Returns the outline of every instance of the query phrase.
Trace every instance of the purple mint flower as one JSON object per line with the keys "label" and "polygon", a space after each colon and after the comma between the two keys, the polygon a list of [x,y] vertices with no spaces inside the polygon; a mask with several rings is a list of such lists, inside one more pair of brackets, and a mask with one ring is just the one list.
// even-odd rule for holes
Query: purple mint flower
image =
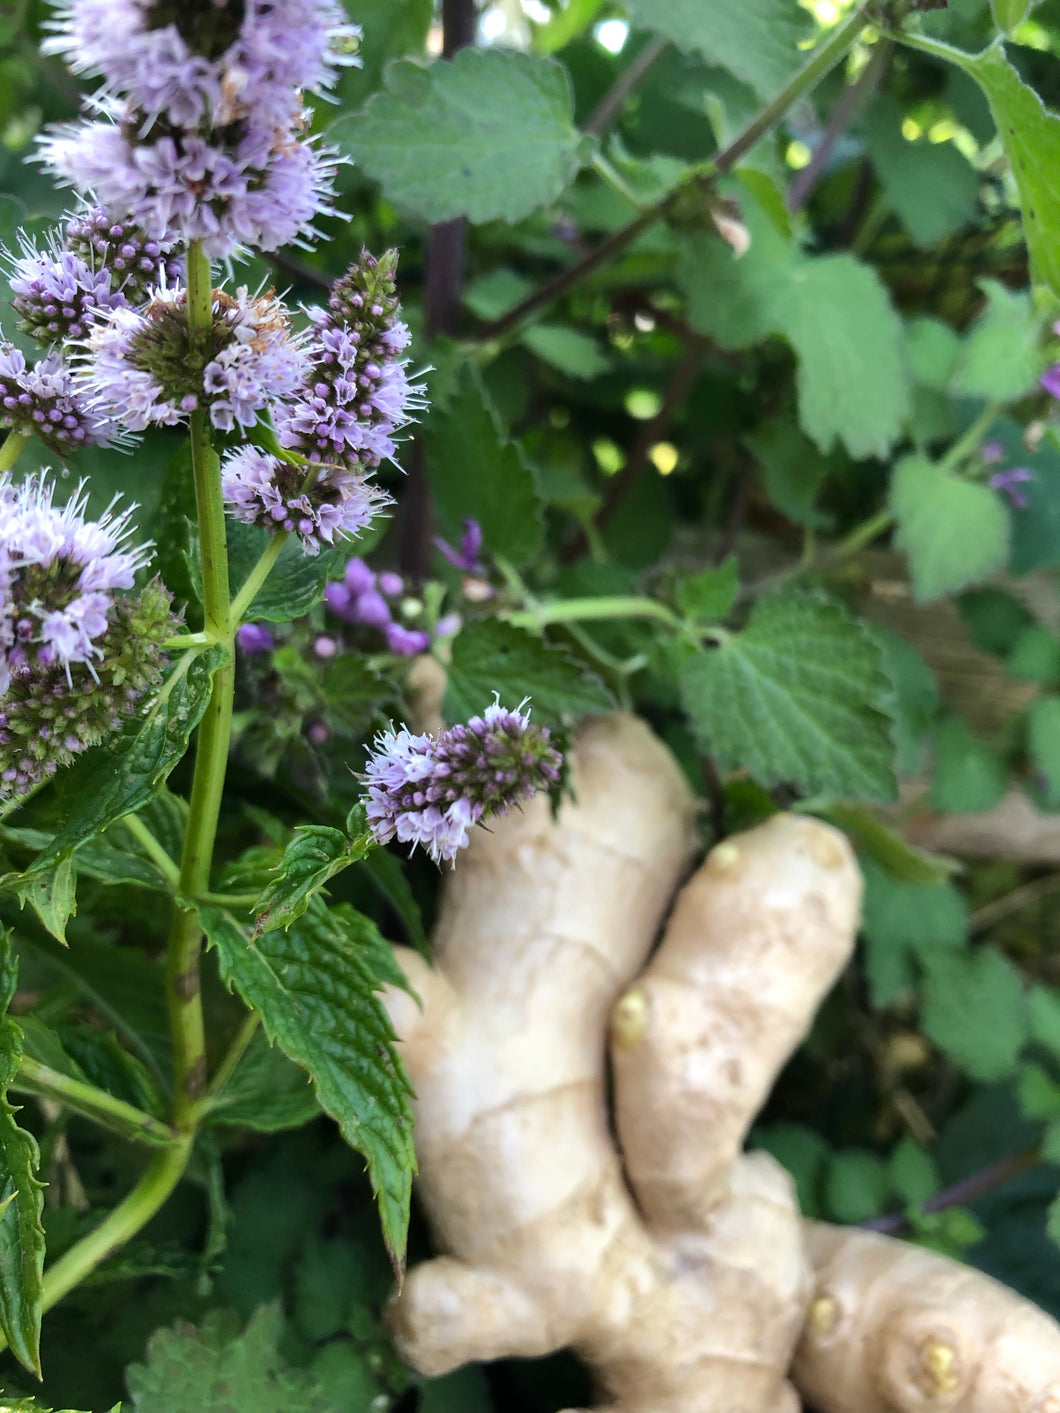
{"label": "purple mint flower", "polygon": [[389,571],[385,571],[379,575],[379,588],[383,595],[390,598],[399,597],[404,591],[404,580],[399,574]]}
{"label": "purple mint flower", "polygon": [[38,474],[17,485],[6,474],[0,477],[0,698],[9,689],[12,674],[37,662],[47,665],[91,664],[99,652],[96,642],[106,631],[116,589],[131,589],[136,572],[149,559],[149,547],[129,545],[131,507],[115,516],[113,503],[98,521],[85,520],[87,494],[81,485],[63,508],[53,505],[54,484]]}
{"label": "purple mint flower", "polygon": [[0,343],[0,426],[21,435],[35,435],[51,450],[61,457],[80,446],[115,444],[120,441],[118,429],[111,419],[89,404],[58,351],[51,351],[30,369],[23,355],[12,346]]}
{"label": "purple mint flower", "polygon": [[440,618],[435,626],[435,634],[436,638],[450,637],[458,633],[463,625],[462,616],[455,611]]}
{"label": "purple mint flower", "polygon": [[413,735],[405,728],[379,734],[362,778],[367,788],[367,816],[374,839],[383,845],[396,837],[400,842],[424,847],[434,861],[451,860],[469,843],[471,829],[480,821],[502,813],[522,799],[558,783],[562,759],[551,745],[548,728],[531,726],[528,712],[506,710],[496,701],[482,716],[444,731],[437,739]]}
{"label": "purple mint flower", "polygon": [[998,463],[1005,457],[1005,448],[1003,443],[997,440],[983,443],[980,449],[980,457],[984,465],[993,465]]}
{"label": "purple mint flower", "polygon": [[1040,386],[1055,398],[1060,398],[1060,362],[1053,365],[1040,376]]}
{"label": "purple mint flower", "polygon": [[159,24],[146,0],[66,0],[43,49],[68,59],[75,71],[102,75],[110,91],[125,93],[143,113],[181,127],[224,126],[244,118],[250,108],[279,126],[288,125],[297,110],[297,92],[322,90],[334,81],[337,65],[353,62],[359,28],[346,23],[342,7],[333,0],[245,0],[242,5],[220,6],[190,6],[171,23]]}
{"label": "purple mint flower", "polygon": [[239,246],[268,251],[314,233],[313,221],[318,214],[335,214],[331,199],[337,158],[331,150],[301,138],[295,127],[282,131],[252,116],[215,136],[187,128],[145,132],[137,109],[103,105],[112,120],[62,124],[40,141],[41,161],[61,180],[91,194],[105,207],[139,226],[152,241],[200,239],[208,256],[223,259]]}
{"label": "purple mint flower", "polygon": [[376,590],[370,589],[357,596],[350,608],[352,621],[371,627],[385,629],[391,622],[391,614],[389,606]]}
{"label": "purple mint flower", "polygon": [[238,629],[235,636],[237,644],[243,651],[251,655],[270,651],[274,645],[274,635],[270,628],[263,624],[255,623],[245,623]]}
{"label": "purple mint flower", "polygon": [[355,557],[349,560],[346,566],[344,574],[344,584],[350,595],[357,595],[362,594],[375,587],[376,577],[374,573],[361,558]]}
{"label": "purple mint flower", "polygon": [[129,222],[117,221],[104,207],[96,206],[74,216],[66,224],[64,243],[67,250],[95,271],[106,272],[113,291],[122,293],[130,304],[145,302],[151,289],[176,284],[184,278],[184,258],[174,251],[172,243],[148,238],[144,231]]}
{"label": "purple mint flower", "polygon": [[485,572],[480,557],[483,541],[481,526],[475,519],[468,517],[463,520],[464,527],[459,546],[455,547],[441,537],[435,537],[434,544],[451,565],[468,573],[481,574]]}
{"label": "purple mint flower", "polygon": [[1036,473],[1029,468],[1017,467],[995,473],[988,478],[988,485],[1007,496],[1013,506],[1019,509],[1026,509],[1029,504],[1027,496],[1018,488],[1020,484],[1036,481]]}
{"label": "purple mint flower", "polygon": [[245,446],[227,454],[221,466],[223,497],[233,518],[275,531],[282,530],[298,534],[306,553],[317,555],[322,545],[331,546],[338,539],[352,538],[361,533],[390,498],[363,478],[350,473],[311,480],[304,467],[291,465],[253,446]]}
{"label": "purple mint flower", "polygon": [[323,660],[328,660],[336,656],[339,646],[336,640],[328,635],[319,635],[314,642],[313,647],[314,655]]}
{"label": "purple mint flower", "polygon": [[397,623],[392,622],[385,627],[385,632],[388,649],[396,655],[407,657],[415,656],[427,651],[431,641],[429,634],[421,630],[408,629]]}
{"label": "purple mint flower", "polygon": [[274,298],[253,298],[241,287],[234,297],[222,291],[214,291],[212,327],[206,363],[197,363],[190,357],[186,290],[159,290],[143,312],[121,307],[92,327],[78,379],[91,406],[124,423],[131,431],[140,431],[153,422],[166,425],[186,421],[191,410],[206,407],[213,427],[227,431],[235,426],[252,427],[268,402],[292,393],[305,373],[305,356],[298,341],[290,336],[285,308]]}
{"label": "purple mint flower", "polygon": [[19,328],[44,345],[83,339],[94,321],[101,313],[127,302],[120,293],[113,292],[109,275],[105,270],[92,268],[76,254],[55,249],[40,252],[23,238],[21,255],[10,258],[10,283],[13,294],[12,304],[19,317]]}

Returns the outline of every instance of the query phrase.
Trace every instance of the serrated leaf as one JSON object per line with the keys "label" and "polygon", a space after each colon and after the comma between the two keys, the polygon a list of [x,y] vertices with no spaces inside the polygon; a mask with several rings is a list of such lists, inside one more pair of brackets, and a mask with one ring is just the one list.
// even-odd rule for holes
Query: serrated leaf
{"label": "serrated leaf", "polygon": [[948,813],[976,813],[990,809],[1001,800],[1007,787],[1007,774],[1004,763],[995,751],[973,737],[969,727],[962,717],[949,717],[941,723],[934,737],[934,771],[930,798],[931,808]]}
{"label": "serrated leaf", "polygon": [[332,877],[366,855],[373,845],[367,832],[351,839],[343,831],[325,826],[306,825],[297,827],[277,866],[278,876],[265,887],[255,905],[255,934],[288,927],[305,912],[311,898]]}
{"label": "serrated leaf", "polygon": [[[308,612],[322,600],[328,579],[338,576],[355,547],[351,541],[346,548],[326,549],[314,556],[306,554],[297,536],[291,536],[281,551],[274,567],[244,615],[247,621],[287,622]],[[229,519],[226,523],[229,543],[229,572],[234,597],[273,538],[268,531]],[[375,526],[374,522],[364,533],[371,538]],[[366,547],[359,538],[355,548],[360,552]]]}
{"label": "serrated leaf", "polygon": [[372,98],[361,114],[337,121],[328,134],[371,177],[379,181],[387,198],[403,209],[433,224],[463,216],[476,223],[497,219],[515,222],[558,197],[578,168],[581,139],[573,124],[572,96],[566,70],[553,60],[512,51],[467,47],[448,62],[437,62],[427,70],[403,60],[389,66],[385,89]]}
{"label": "serrated leaf", "polygon": [[751,86],[763,98],[773,98],[805,58],[798,46],[811,34],[807,15],[784,0],[716,0],[707,6],[700,0],[668,0],[664,5],[652,0],[626,0],[626,7],[637,24],[666,37],[682,49],[698,51]]}
{"label": "serrated leaf", "polygon": [[997,494],[986,486],[967,481],[917,455],[903,458],[894,469],[890,491],[890,506],[897,523],[896,543],[908,554],[916,601],[925,602],[954,591],[990,573],[1006,561],[1009,543],[1009,517]]}
{"label": "serrated leaf", "polygon": [[316,899],[307,912],[286,931],[271,931],[252,939],[223,909],[199,903],[197,911],[209,944],[217,953],[222,977],[262,1019],[266,1035],[311,1075],[321,1107],[337,1122],[347,1142],[364,1156],[380,1210],[384,1239],[397,1268],[403,1265],[412,1175],[414,1171],[410,1087],[396,1050],[388,1015],[374,992],[379,987],[365,950]]}
{"label": "serrated leaf", "polygon": [[721,565],[683,576],[677,581],[675,595],[676,605],[685,617],[700,623],[713,623],[724,619],[734,606],[739,588],[738,568],[735,557],[730,555]]}
{"label": "serrated leaf", "polygon": [[921,1024],[924,1033],[971,1078],[988,1084],[1011,1074],[1028,1033],[1028,1008],[1021,977],[1004,956],[992,949],[972,952],[937,952],[924,958],[926,974],[922,992]]}
{"label": "serrated leaf", "polygon": [[879,648],[865,627],[839,606],[806,593],[767,596],[757,603],[744,630],[727,637],[715,649],[699,651],[684,664],[680,677],[681,698],[697,739],[724,769],[746,767],[761,784],[788,783],[805,792],[891,799],[896,790],[890,716],[878,705],[889,686],[881,670]]}
{"label": "serrated leaf", "polygon": [[211,1312],[197,1330],[185,1324],[155,1331],[148,1342],[145,1363],[131,1365],[126,1372],[133,1413],[328,1413],[328,1406],[304,1371],[291,1369],[278,1351],[284,1323],[280,1303],[260,1307],[240,1334],[236,1319],[226,1312]]}
{"label": "serrated leaf", "polygon": [[186,753],[190,737],[202,716],[210,699],[214,671],[225,660],[226,650],[220,643],[195,656],[186,671],[178,664],[164,685],[160,695],[144,713],[135,715],[120,734],[84,754],[55,784],[65,824],[27,872],[32,875],[54,866],[117,820],[147,804],[161,788],[169,774]]}
{"label": "serrated leaf", "polygon": [[466,364],[461,370],[445,408],[435,408],[423,428],[428,475],[442,537],[455,544],[459,542],[465,517],[477,520],[482,530],[484,553],[504,557],[518,567],[531,560],[540,548],[542,533],[541,508],[531,470],[518,445],[507,439],[476,370]]}
{"label": "serrated leaf", "polygon": [[206,1121],[210,1124],[221,1124],[247,1128],[260,1132],[271,1133],[299,1127],[320,1115],[322,1111],[306,1070],[291,1061],[278,1046],[273,1045],[259,1032],[252,1041],[228,1082],[209,1108]]}
{"label": "serrated leaf", "polygon": [[[36,1177],[41,1157],[35,1139],[15,1122],[18,1111],[8,1100],[7,1090],[14,1080],[23,1051],[22,1034],[16,1022],[6,1018],[0,1021],[0,1329],[12,1353],[26,1369],[40,1377],[40,1329],[43,1311],[43,1269],[46,1240],[41,1222],[44,1184]],[[12,997],[17,976],[9,932],[0,928],[0,1000],[5,1013]]]}
{"label": "serrated leaf", "polygon": [[553,726],[589,713],[613,709],[613,696],[598,678],[564,650],[546,643],[522,628],[494,619],[470,623],[455,636],[442,711],[447,722],[460,722],[482,713],[497,692],[502,705],[514,708],[530,693],[534,721]]}
{"label": "serrated leaf", "polygon": [[17,881],[14,886],[21,905],[30,904],[48,932],[63,945],[67,945],[66,924],[77,911],[76,895],[77,875],[72,858],[65,858],[52,868],[34,874]]}
{"label": "serrated leaf", "polygon": [[927,733],[937,716],[939,708],[939,694],[932,670],[908,641],[884,625],[874,624],[871,630],[881,649],[883,669],[894,691],[887,702],[895,717],[894,738],[896,746],[896,763],[898,771],[916,774],[921,770]]}
{"label": "serrated leaf", "polygon": [[865,883],[862,928],[865,943],[864,960],[872,1007],[884,1008],[914,988],[918,979],[917,961],[940,950],[958,950],[966,944],[968,932],[968,910],[962,894],[950,882],[911,882],[894,878],[873,859],[861,859]]}
{"label": "serrated leaf", "polygon": [[976,57],[951,50],[950,57],[967,71],[983,89],[993,113],[1001,142],[1009,159],[1019,193],[1023,224],[1030,258],[1032,281],[1049,285],[1055,294],[1060,294],[1060,191],[1054,178],[1060,163],[1060,117],[1046,109],[1036,91],[1022,82],[998,43]]}
{"label": "serrated leaf", "polygon": [[752,238],[751,249],[738,259],[724,242],[704,236],[687,237],[680,245],[677,274],[688,296],[688,318],[693,327],[730,349],[750,348],[772,333],[786,337],[796,352],[799,420],[804,432],[826,453],[839,440],[854,458],[885,455],[900,434],[911,403],[902,325],[876,272],[850,254],[809,257],[782,239],[753,200],[745,196],[742,212]]}
{"label": "serrated leaf", "polygon": [[954,393],[1001,402],[1015,401],[1035,389],[1042,369],[1042,357],[1039,347],[1039,323],[1029,292],[1010,291],[998,281],[985,279],[978,282],[986,298],[986,306],[971,329],[961,349],[951,386]]}
{"label": "serrated leaf", "polygon": [[[0,1413],[53,1413],[53,1411],[30,1397],[10,1397],[0,1391]],[[111,1408],[110,1413],[121,1413],[121,1407],[120,1403]],[[75,1413],[74,1410],[66,1409],[64,1410],[54,1410],[54,1413]]]}

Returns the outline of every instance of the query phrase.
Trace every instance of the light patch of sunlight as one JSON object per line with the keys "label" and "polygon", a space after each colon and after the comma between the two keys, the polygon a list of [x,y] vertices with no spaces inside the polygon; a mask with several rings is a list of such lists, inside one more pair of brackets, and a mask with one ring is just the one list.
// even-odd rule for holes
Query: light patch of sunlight
{"label": "light patch of sunlight", "polygon": [[786,162],[789,167],[795,170],[799,170],[807,166],[812,161],[812,153],[808,145],[798,140],[793,140],[788,145],[786,152]]}
{"label": "light patch of sunlight", "polygon": [[1049,51],[1051,47],[1049,35],[1043,26],[1036,20],[1029,18],[1023,21],[1013,32],[1011,38],[1014,43],[1042,51]]}
{"label": "light patch of sunlight", "polygon": [[528,19],[537,24],[546,24],[552,17],[552,13],[541,0],[521,0],[522,8]]}
{"label": "light patch of sunlight", "polygon": [[592,442],[592,451],[601,470],[606,476],[612,476],[616,474],[623,463],[623,453],[616,443],[607,438],[598,438]]}
{"label": "light patch of sunlight", "polygon": [[615,18],[605,20],[595,26],[593,30],[594,37],[601,46],[613,54],[618,54],[624,46],[629,32],[629,26],[627,22],[620,19]]}
{"label": "light patch of sunlight", "polygon": [[668,442],[659,442],[649,451],[649,458],[661,476],[667,476],[671,474],[677,465],[679,455],[675,446]]}
{"label": "light patch of sunlight", "polygon": [[923,126],[912,118],[907,116],[902,123],[902,134],[905,139],[910,142],[917,141],[923,134]]}
{"label": "light patch of sunlight", "polygon": [[487,44],[491,43],[497,40],[504,34],[507,24],[506,16],[499,7],[493,6],[486,10],[480,17],[478,27],[480,39]]}
{"label": "light patch of sunlight", "polygon": [[654,318],[643,312],[637,312],[634,316],[634,325],[639,332],[646,333],[652,332],[656,326]]}
{"label": "light patch of sunlight", "polygon": [[638,420],[649,420],[657,414],[661,406],[662,400],[658,392],[653,389],[643,388],[630,389],[624,400],[625,411],[632,417]]}

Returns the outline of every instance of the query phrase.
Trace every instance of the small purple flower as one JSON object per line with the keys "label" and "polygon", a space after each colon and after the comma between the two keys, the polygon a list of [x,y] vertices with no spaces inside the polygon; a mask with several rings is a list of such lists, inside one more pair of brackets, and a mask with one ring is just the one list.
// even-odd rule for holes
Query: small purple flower
{"label": "small purple flower", "polygon": [[1007,496],[1013,506],[1019,509],[1026,509],[1029,504],[1028,498],[1018,487],[1022,484],[1036,481],[1036,473],[1029,468],[1017,467],[995,473],[988,478],[988,485]]}
{"label": "small purple flower", "polygon": [[475,519],[468,517],[463,520],[464,528],[458,549],[439,536],[434,539],[435,545],[451,565],[468,573],[481,574],[485,572],[480,557],[483,541],[481,526]]}
{"label": "small purple flower", "polygon": [[315,640],[313,646],[314,655],[323,660],[328,660],[336,656],[339,646],[336,640],[328,635],[320,635]]}
{"label": "small purple flower", "polygon": [[389,606],[383,598],[376,590],[370,589],[357,596],[350,609],[352,621],[384,630],[391,622],[391,614]]}
{"label": "small purple flower", "polygon": [[528,712],[506,710],[496,701],[482,716],[444,731],[437,739],[413,735],[405,728],[379,734],[362,778],[367,788],[367,816],[374,839],[383,845],[396,837],[400,842],[424,847],[434,861],[451,860],[469,843],[471,829],[480,821],[502,813],[522,799],[558,783],[562,759],[551,743],[548,728],[531,726]]}
{"label": "small purple flower", "polygon": [[0,341],[0,426],[20,435],[36,436],[51,450],[62,458],[80,446],[115,444],[120,441],[119,430],[112,420],[90,405],[79,389],[69,368],[57,350],[53,350],[30,369],[20,351]]}
{"label": "small purple flower", "polygon": [[980,457],[984,465],[995,465],[1005,458],[1005,448],[1002,442],[994,440],[982,444],[980,448]]}
{"label": "small purple flower", "polygon": [[396,655],[410,657],[424,653],[429,649],[431,641],[430,635],[423,630],[409,629],[397,623],[391,622],[384,628],[388,649]]}
{"label": "small purple flower", "polygon": [[67,222],[64,241],[65,249],[95,271],[106,272],[113,292],[123,294],[130,304],[145,302],[152,288],[176,284],[184,278],[184,258],[174,251],[172,242],[151,240],[142,229],[128,222],[118,221],[104,207],[96,206],[74,216]]}
{"label": "small purple flower", "polygon": [[282,530],[299,534],[305,552],[315,556],[323,545],[359,535],[390,498],[363,478],[350,474],[326,479],[301,466],[295,466],[253,446],[245,446],[227,454],[221,466],[223,496],[232,518],[275,531]]}
{"label": "small purple flower", "polygon": [[1041,375],[1040,384],[1045,391],[1055,398],[1060,398],[1060,362],[1053,365]]}
{"label": "small purple flower", "polygon": [[196,407],[207,408],[212,426],[227,431],[235,426],[252,427],[268,402],[291,394],[304,376],[306,362],[300,343],[290,335],[286,313],[280,302],[270,297],[253,298],[241,287],[234,297],[222,291],[214,291],[213,322],[206,352],[198,359],[192,357],[187,320],[187,297],[185,289],[159,290],[143,312],[119,307],[91,328],[78,378],[92,406],[137,432],[152,423],[167,425],[185,421]]}
{"label": "small purple flower", "polygon": [[349,560],[346,566],[343,581],[346,589],[353,595],[359,595],[375,587],[376,577],[374,573],[361,558],[355,557]]}
{"label": "small purple flower", "polygon": [[399,574],[389,571],[385,571],[379,575],[379,588],[382,594],[389,598],[399,597],[404,591],[404,580]]}
{"label": "small purple flower", "polygon": [[19,328],[44,345],[83,339],[99,315],[126,302],[122,295],[113,291],[109,275],[105,270],[93,269],[74,253],[59,250],[37,251],[28,241],[23,241],[22,255],[11,258],[10,283],[13,294],[12,304],[19,317]]}
{"label": "small purple flower", "polygon": [[238,629],[235,636],[237,645],[245,652],[252,655],[270,651],[274,645],[274,635],[270,628],[263,624],[255,623],[245,623]]}

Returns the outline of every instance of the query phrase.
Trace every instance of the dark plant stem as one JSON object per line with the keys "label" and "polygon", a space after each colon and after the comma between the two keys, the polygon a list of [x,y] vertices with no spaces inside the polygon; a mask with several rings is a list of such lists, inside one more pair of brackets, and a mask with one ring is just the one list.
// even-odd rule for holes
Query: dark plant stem
{"label": "dark plant stem", "polygon": [[[985,1167],[941,1191],[924,1203],[921,1209],[924,1213],[936,1212],[968,1204],[1035,1167],[1041,1162],[1041,1155],[1035,1147],[1008,1156]],[[861,1224],[864,1229],[895,1236],[910,1227],[910,1218],[904,1214],[893,1214],[870,1219]]]}
{"label": "dark plant stem", "polygon": [[859,106],[879,84],[887,68],[892,51],[892,44],[882,39],[876,46],[868,63],[857,79],[846,87],[834,107],[810,163],[793,179],[787,198],[788,209],[793,214],[801,210],[808,200],[827,164],[836,143],[848,126]]}
{"label": "dark plant stem", "polygon": [[618,77],[583,126],[585,134],[600,136],[608,129],[617,116],[628,97],[647,74],[668,46],[669,42],[656,36],[648,42]]}
{"label": "dark plant stem", "polygon": [[[643,424],[628,453],[625,462],[609,483],[603,501],[594,518],[594,526],[599,530],[607,525],[647,464],[651,450],[666,434],[674,417],[696,381],[709,341],[701,336],[694,336],[673,371],[658,412]],[[567,546],[560,557],[564,564],[573,563],[589,549],[588,539],[584,531],[580,531],[578,537]]]}
{"label": "dark plant stem", "polygon": [[834,67],[846,54],[871,20],[871,4],[864,4],[830,35],[780,93],[755,116],[738,136],[714,158],[709,176],[695,177],[680,186],[610,236],[572,266],[556,275],[505,314],[479,330],[476,337],[483,342],[502,337],[518,326],[531,314],[553,303],[626,248],[645,230],[667,215],[685,191],[697,186],[709,191],[720,177],[725,175],[767,134],[777,125],[789,108]]}
{"label": "dark plant stem", "polygon": [[[463,282],[466,239],[466,222],[463,217],[433,225],[428,232],[425,257],[425,289],[424,298],[425,332],[429,340],[454,333],[458,321]],[[422,437],[415,437],[410,448],[408,478],[402,501],[399,559],[401,570],[413,580],[423,579],[428,568],[433,524],[433,510],[425,467]],[[477,19],[475,0],[442,0],[443,58],[450,61],[459,50],[472,44],[475,38]]]}

